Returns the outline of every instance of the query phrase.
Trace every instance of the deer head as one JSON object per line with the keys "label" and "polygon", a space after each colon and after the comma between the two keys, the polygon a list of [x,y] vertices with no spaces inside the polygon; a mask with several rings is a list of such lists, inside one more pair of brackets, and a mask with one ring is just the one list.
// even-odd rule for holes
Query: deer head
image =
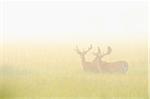
{"label": "deer head", "polygon": [[84,60],[86,54],[92,49],[92,45],[90,45],[90,47],[86,50],[84,50],[80,51],[77,45],[75,50],[77,53],[78,54],[79,54],[82,60],[83,59]]}

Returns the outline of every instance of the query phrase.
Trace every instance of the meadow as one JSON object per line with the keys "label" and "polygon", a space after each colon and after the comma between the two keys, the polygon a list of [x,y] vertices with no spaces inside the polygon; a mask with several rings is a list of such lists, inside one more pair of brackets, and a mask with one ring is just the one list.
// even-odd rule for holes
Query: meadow
{"label": "meadow", "polygon": [[[0,73],[0,93],[1,99],[34,99],[32,98],[39,99],[98,99],[148,99],[148,84],[147,53],[147,49],[146,45],[140,44],[134,46],[130,43],[125,46],[117,45],[112,45],[112,50],[113,48],[112,54],[104,58],[105,61],[109,61],[126,60],[129,65],[129,69],[127,74],[121,74],[115,73],[111,74],[107,73],[94,73],[84,72],[80,63],[80,58],[74,50],[75,45],[65,45],[60,46],[56,45],[13,45],[5,46],[5,48],[1,48],[1,54],[0,61],[1,60],[0,64],[1,68]],[[87,57],[89,61],[93,59],[92,53],[89,53]],[[106,50],[106,46],[101,46],[104,51]],[[78,46],[82,48],[86,48],[88,46]],[[97,49],[93,49],[94,52]]]}

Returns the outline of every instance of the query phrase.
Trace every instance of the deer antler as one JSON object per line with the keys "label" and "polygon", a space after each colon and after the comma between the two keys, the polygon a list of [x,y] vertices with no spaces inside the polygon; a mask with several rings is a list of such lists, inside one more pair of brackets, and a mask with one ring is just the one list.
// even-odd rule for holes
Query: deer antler
{"label": "deer antler", "polygon": [[104,57],[105,55],[109,55],[112,51],[111,47],[109,45],[107,48],[107,52],[102,55],[101,57]]}
{"label": "deer antler", "polygon": [[88,49],[84,51],[85,50],[81,51],[79,49],[77,45],[75,51],[79,54],[88,54],[86,53],[92,49],[92,43]]}
{"label": "deer antler", "polygon": [[93,52],[94,55],[97,56],[101,55],[101,51],[99,47],[97,47],[97,52]]}
{"label": "deer antler", "polygon": [[83,51],[84,54],[88,54],[86,53],[89,52],[92,48],[92,43],[89,48],[85,51]]}
{"label": "deer antler", "polygon": [[75,51],[79,54],[81,54],[81,52],[78,47],[77,45]]}
{"label": "deer antler", "polygon": [[101,57],[101,51],[99,47],[97,47],[97,52],[93,52],[93,55],[96,56],[93,61],[94,62]]}
{"label": "deer antler", "polygon": [[101,52],[100,47],[97,47],[98,52],[97,53],[101,55]]}

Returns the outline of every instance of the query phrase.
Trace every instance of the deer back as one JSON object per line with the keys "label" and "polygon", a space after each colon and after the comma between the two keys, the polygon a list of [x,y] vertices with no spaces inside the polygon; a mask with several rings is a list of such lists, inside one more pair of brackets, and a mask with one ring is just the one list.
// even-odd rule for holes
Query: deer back
{"label": "deer back", "polygon": [[118,62],[107,63],[105,62],[101,63],[101,65],[100,66],[103,72],[107,72],[114,73],[112,72],[126,73],[128,69],[128,65],[127,62],[123,61],[116,61]]}

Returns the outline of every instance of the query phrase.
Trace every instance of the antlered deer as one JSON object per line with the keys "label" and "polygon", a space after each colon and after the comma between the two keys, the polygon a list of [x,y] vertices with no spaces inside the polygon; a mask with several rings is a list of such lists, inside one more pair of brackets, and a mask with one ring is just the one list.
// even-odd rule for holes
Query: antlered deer
{"label": "antlered deer", "polygon": [[85,56],[87,53],[88,52],[92,49],[92,45],[90,45],[90,47],[86,50],[80,51],[78,47],[75,48],[77,49],[75,49],[78,55],[79,54],[81,58],[81,64],[83,67],[84,71],[97,72],[99,72],[99,68],[98,70],[99,66],[98,67],[97,62],[93,61],[92,62],[86,61]]}
{"label": "antlered deer", "polygon": [[128,63],[126,61],[122,61],[110,62],[111,63],[103,61],[102,62],[102,58],[107,55],[109,55],[112,51],[111,47],[110,46],[107,48],[107,52],[102,54],[100,49],[98,46],[97,51],[98,49],[97,53],[94,53],[94,54],[96,57],[98,63],[100,67],[100,71],[103,72],[107,72],[112,73],[117,72],[122,73],[126,73],[128,70]]}
{"label": "antlered deer", "polygon": [[103,61],[102,58],[107,55],[109,55],[112,51],[111,47],[108,47],[108,48],[107,52],[102,54],[100,49],[98,46],[97,50],[99,50],[95,53],[93,53],[95,56],[94,60],[90,62],[88,61],[86,61],[85,56],[87,53],[88,52],[92,49],[92,45],[86,50],[80,51],[78,47],[76,47],[76,52],[80,55],[81,59],[81,65],[82,65],[84,70],[86,71],[95,72],[101,72],[106,73],[104,72],[112,73],[117,72],[122,73],[126,73],[128,70],[128,63],[125,61],[108,62]]}

